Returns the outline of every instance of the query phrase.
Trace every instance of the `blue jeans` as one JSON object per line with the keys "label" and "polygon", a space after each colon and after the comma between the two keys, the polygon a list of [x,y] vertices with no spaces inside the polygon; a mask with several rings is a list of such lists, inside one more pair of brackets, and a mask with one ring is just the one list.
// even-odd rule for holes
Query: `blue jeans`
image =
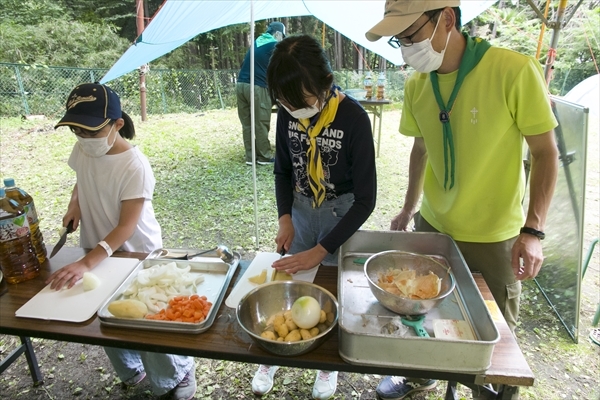
{"label": "blue jeans", "polygon": [[130,350],[108,347],[103,347],[106,353],[120,379],[124,381],[131,378],[141,371],[145,371],[155,394],[160,395],[167,393],[180,383],[186,375],[192,368],[194,364],[194,358],[190,356],[184,356],[150,352]]}
{"label": "blue jeans", "polygon": [[[294,201],[292,207],[292,222],[294,227],[295,235],[288,253],[293,254],[308,250],[314,247],[326,236],[330,233],[348,211],[354,202],[354,195],[350,193],[343,194],[336,199],[328,201],[324,201],[320,207],[316,208],[312,208],[312,199],[298,193],[294,191]],[[337,266],[339,249],[337,248],[333,254],[327,254],[321,264],[325,266]]]}

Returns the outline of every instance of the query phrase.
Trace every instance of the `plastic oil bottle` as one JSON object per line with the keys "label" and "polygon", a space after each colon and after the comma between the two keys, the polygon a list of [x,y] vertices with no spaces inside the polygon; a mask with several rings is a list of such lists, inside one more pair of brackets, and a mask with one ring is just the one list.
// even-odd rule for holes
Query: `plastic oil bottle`
{"label": "plastic oil bottle", "polygon": [[364,89],[366,90],[365,99],[367,100],[371,100],[373,95],[373,86],[371,74],[372,73],[368,72],[367,73],[364,80]]}
{"label": "plastic oil bottle", "polygon": [[377,82],[377,88],[376,99],[379,100],[383,100],[385,95],[384,93],[385,89],[386,77],[384,72],[381,72],[378,77]]}
{"label": "plastic oil bottle", "polygon": [[42,234],[39,228],[39,221],[33,199],[29,194],[22,189],[15,186],[15,182],[13,178],[5,178],[4,181],[6,196],[7,197],[14,200],[22,206],[27,216],[32,239],[31,238],[40,265],[46,261],[47,253]]}
{"label": "plastic oil bottle", "polygon": [[40,265],[32,244],[29,226],[27,217],[22,207],[14,200],[6,197],[6,193],[4,188],[0,188],[0,267],[8,284],[13,284],[21,282],[37,277],[40,273]]}

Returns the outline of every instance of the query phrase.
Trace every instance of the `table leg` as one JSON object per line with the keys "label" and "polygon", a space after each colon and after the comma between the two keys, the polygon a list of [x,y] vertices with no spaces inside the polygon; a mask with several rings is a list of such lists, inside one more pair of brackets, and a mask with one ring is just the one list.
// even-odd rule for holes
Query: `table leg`
{"label": "table leg", "polygon": [[4,372],[23,352],[25,354],[34,385],[39,385],[43,384],[43,378],[37,362],[37,360],[29,337],[20,337],[21,345],[9,354],[5,359],[0,362],[0,374]]}
{"label": "table leg", "polygon": [[[372,112],[373,116],[372,129],[372,134],[374,138],[376,133],[377,119],[377,108],[378,107],[374,106],[372,107],[368,107],[367,110],[368,111]],[[378,136],[376,140],[377,144],[377,149],[379,146],[379,138]],[[377,150],[376,156],[379,156],[379,152]]]}
{"label": "table leg", "polygon": [[380,106],[379,107],[379,113],[378,117],[379,117],[378,136],[376,154],[376,156],[379,157],[380,151],[381,133],[382,125],[383,105],[382,105]]}
{"label": "table leg", "polygon": [[448,381],[447,383],[447,387],[445,396],[444,400],[455,400],[457,399],[456,394],[457,386],[457,382],[452,381]]}

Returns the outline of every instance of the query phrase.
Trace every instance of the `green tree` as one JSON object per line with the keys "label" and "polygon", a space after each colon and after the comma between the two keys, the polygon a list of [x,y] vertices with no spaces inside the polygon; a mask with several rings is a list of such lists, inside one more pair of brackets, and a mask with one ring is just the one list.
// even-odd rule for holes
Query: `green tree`
{"label": "green tree", "polygon": [[50,20],[46,20],[36,25],[19,25],[12,23],[0,22],[3,39],[0,43],[0,61],[17,63],[80,67],[108,68],[115,62],[128,47],[128,42],[118,36],[115,32],[115,27],[107,24],[97,24],[77,22],[72,22],[68,24],[58,24]]}

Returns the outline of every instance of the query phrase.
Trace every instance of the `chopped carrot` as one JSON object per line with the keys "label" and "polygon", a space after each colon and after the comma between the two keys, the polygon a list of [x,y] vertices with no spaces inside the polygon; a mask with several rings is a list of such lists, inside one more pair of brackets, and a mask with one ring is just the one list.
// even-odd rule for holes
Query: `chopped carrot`
{"label": "chopped carrot", "polygon": [[207,297],[195,294],[190,296],[177,296],[168,301],[168,307],[155,314],[147,315],[145,319],[156,320],[173,321],[195,323],[203,321],[208,314],[212,306],[212,303],[207,301]]}

